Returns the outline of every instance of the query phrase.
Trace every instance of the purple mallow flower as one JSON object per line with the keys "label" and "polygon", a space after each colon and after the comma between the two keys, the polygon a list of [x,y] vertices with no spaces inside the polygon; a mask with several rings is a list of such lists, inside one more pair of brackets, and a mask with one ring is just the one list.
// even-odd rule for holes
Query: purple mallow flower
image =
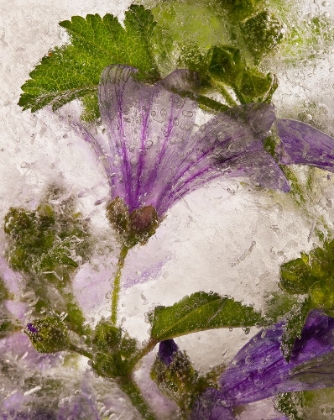
{"label": "purple mallow flower", "polygon": [[[192,420],[233,419],[233,407],[242,406],[249,403],[265,399],[280,393],[310,390],[334,386],[334,318],[329,317],[317,310],[313,310],[309,315],[303,329],[300,339],[296,339],[290,361],[286,361],[281,350],[281,342],[285,324],[282,322],[260,332],[255,336],[241,349],[221,376],[219,382],[219,389],[208,389],[199,397],[194,406]],[[222,413],[220,418],[218,413]]]}
{"label": "purple mallow flower", "polygon": [[263,143],[275,119],[274,106],[267,104],[248,104],[214,116],[206,123],[198,125],[198,104],[193,100],[175,93],[194,89],[198,76],[193,72],[186,70],[177,70],[155,85],[148,85],[136,80],[137,69],[121,66],[109,66],[103,72],[99,89],[99,97],[101,116],[106,130],[105,134],[92,134],[81,126],[84,139],[90,143],[103,164],[107,174],[113,198],[119,197],[128,205],[130,212],[144,206],[153,206],[160,217],[175,203],[187,193],[200,187],[212,179],[223,176],[231,177],[242,176],[250,177],[254,182],[265,187],[289,191],[289,185],[277,163],[265,149]]}
{"label": "purple mallow flower", "polygon": [[334,165],[334,139],[307,125],[293,120],[277,120],[279,136],[282,142],[277,151],[279,163],[265,150],[263,143],[276,119],[273,105],[266,104],[251,104],[240,106],[214,116],[206,123],[198,124],[199,108],[196,101],[175,92],[195,91],[198,80],[197,74],[188,70],[177,70],[155,85],[148,85],[136,80],[137,69],[118,65],[108,66],[103,72],[98,93],[102,120],[107,132],[92,135],[87,129],[80,127],[86,141],[90,143],[103,164],[106,171],[112,194],[112,199],[120,198],[128,205],[130,212],[145,206],[153,206],[160,217],[175,203],[188,193],[221,176],[230,177],[246,176],[260,186],[288,191],[290,187],[278,164],[306,164],[333,171]]}

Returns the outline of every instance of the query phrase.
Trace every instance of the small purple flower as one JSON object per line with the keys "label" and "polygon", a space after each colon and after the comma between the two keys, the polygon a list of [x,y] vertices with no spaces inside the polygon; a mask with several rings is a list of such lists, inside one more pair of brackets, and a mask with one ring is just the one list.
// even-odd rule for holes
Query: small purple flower
{"label": "small purple flower", "polygon": [[[219,382],[220,387],[215,392],[208,390],[199,398],[194,407],[194,413],[203,411],[202,403],[208,400],[209,391],[213,396],[209,400],[212,406],[219,404],[231,410],[235,407],[262,400],[280,393],[310,390],[334,386],[334,318],[329,317],[317,310],[313,310],[309,315],[303,329],[300,339],[296,339],[290,361],[286,361],[281,350],[281,341],[284,330],[284,323],[282,322],[260,332],[249,341],[237,354],[221,376]],[[203,418],[194,414],[194,418],[199,420]],[[206,417],[211,420],[216,417]]]}
{"label": "small purple flower", "polygon": [[265,151],[263,144],[275,119],[274,106],[267,104],[250,104],[238,107],[212,117],[207,123],[198,126],[196,120],[198,116],[198,104],[193,100],[173,92],[193,89],[197,81],[197,74],[187,70],[177,70],[155,85],[147,85],[135,79],[137,70],[131,67],[119,66],[109,66],[103,72],[99,89],[99,97],[101,116],[106,129],[106,133],[92,135],[89,131],[81,127],[85,140],[89,142],[102,162],[106,171],[112,194],[112,199],[118,197],[126,203],[130,212],[145,206],[153,206],[160,217],[175,203],[188,193],[221,176],[231,177],[248,176],[256,183],[269,188],[289,190],[289,185],[277,163],[270,154]]}
{"label": "small purple flower", "polygon": [[178,346],[177,345],[173,339],[169,339],[171,340],[167,340],[160,342],[159,346],[158,355],[159,359],[167,366],[170,366],[174,358],[174,357],[178,350]]}

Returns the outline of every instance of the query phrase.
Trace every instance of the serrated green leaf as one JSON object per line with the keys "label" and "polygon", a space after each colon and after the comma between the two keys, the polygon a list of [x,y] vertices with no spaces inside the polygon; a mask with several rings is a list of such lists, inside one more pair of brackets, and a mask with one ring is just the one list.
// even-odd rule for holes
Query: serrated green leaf
{"label": "serrated green leaf", "polygon": [[139,78],[149,81],[154,80],[158,77],[158,72],[152,56],[148,40],[155,24],[151,12],[142,6],[132,5],[125,14],[124,29],[113,15],[108,14],[101,18],[98,14],[88,15],[84,18],[77,16],[72,17],[71,21],[64,21],[59,24],[69,33],[71,44],[52,50],[30,74],[31,79],[22,86],[23,91],[18,104],[24,109],[29,109],[33,112],[47,105],[51,105],[54,110],[75,99],[89,97],[83,100],[85,110],[85,119],[94,119],[97,113],[96,100],[97,88],[101,74],[104,68],[111,64],[121,64],[133,66],[139,69]]}
{"label": "serrated green leaf", "polygon": [[256,325],[262,321],[262,316],[251,307],[243,305],[226,296],[222,297],[215,293],[198,292],[184,298],[170,307],[157,307],[150,316],[150,321],[152,326],[151,335],[152,338],[160,341],[170,339],[179,336],[200,331],[217,328],[236,327],[247,327]]}

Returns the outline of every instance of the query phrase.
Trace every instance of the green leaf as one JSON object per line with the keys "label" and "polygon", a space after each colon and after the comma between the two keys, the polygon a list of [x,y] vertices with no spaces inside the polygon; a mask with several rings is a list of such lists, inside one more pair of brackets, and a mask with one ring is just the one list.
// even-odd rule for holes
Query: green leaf
{"label": "green leaf", "polygon": [[284,356],[287,361],[289,361],[291,356],[296,339],[301,337],[301,333],[306,319],[309,312],[312,308],[312,306],[309,298],[306,298],[299,306],[294,308],[287,317],[287,322],[285,326],[285,330],[282,337],[281,345],[281,349]]}
{"label": "green leaf", "polygon": [[239,21],[251,15],[254,10],[255,7],[259,0],[222,0],[221,4],[222,2],[223,7],[227,9],[229,13],[229,18],[233,21]]}
{"label": "green leaf", "polygon": [[277,292],[269,293],[265,296],[265,310],[264,312],[267,323],[269,325],[279,322],[279,320],[286,317],[299,302],[297,296],[291,295],[282,291]]}
{"label": "green leaf", "polygon": [[157,307],[150,315],[150,321],[152,326],[151,335],[152,338],[160,341],[191,333],[215,328],[236,327],[247,327],[256,325],[262,321],[262,316],[251,307],[243,305],[226,296],[222,297],[215,293],[198,292],[184,298],[170,307]]}
{"label": "green leaf", "polygon": [[281,265],[280,270],[280,287],[287,292],[291,294],[303,294],[308,293],[309,289],[316,280],[312,277],[311,272],[311,268],[309,264],[309,255],[302,253],[302,257],[290,261]]}
{"label": "green leaf", "polygon": [[97,116],[96,97],[100,76],[104,68],[111,64],[121,64],[133,66],[139,69],[138,77],[147,81],[155,80],[159,75],[151,53],[149,42],[149,38],[155,24],[151,12],[142,6],[132,5],[125,14],[124,29],[113,15],[108,14],[101,18],[98,14],[88,15],[84,18],[77,16],[72,17],[71,21],[64,21],[59,24],[69,33],[71,44],[50,51],[30,74],[31,79],[26,82],[22,87],[23,92],[18,103],[24,110],[29,108],[33,112],[47,105],[51,105],[53,110],[55,110],[74,99],[83,98],[83,103],[85,107],[84,114],[85,119],[92,119]]}
{"label": "green leaf", "polygon": [[289,261],[281,266],[280,278],[280,287],[290,294],[308,294],[313,308],[322,309],[329,316],[334,316],[334,286],[333,281],[334,261],[334,240],[324,242],[323,246],[314,249],[308,254],[302,253],[300,258]]}

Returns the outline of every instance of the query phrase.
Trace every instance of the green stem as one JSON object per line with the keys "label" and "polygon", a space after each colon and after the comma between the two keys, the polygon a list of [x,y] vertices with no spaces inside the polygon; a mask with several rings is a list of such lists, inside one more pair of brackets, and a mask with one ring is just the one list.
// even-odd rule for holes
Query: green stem
{"label": "green stem", "polygon": [[130,399],[132,403],[137,409],[141,415],[145,420],[156,420],[156,418],[150,407],[147,404],[143,397],[139,388],[134,382],[131,377],[124,377],[117,380],[118,385],[119,385],[123,392],[127,394]]}
{"label": "green stem", "polygon": [[129,360],[129,365],[131,370],[134,369],[136,364],[146,355],[153,350],[153,349],[159,341],[154,339],[151,339],[146,345],[145,347],[144,347]]}
{"label": "green stem", "polygon": [[122,272],[122,270],[124,266],[125,259],[129,250],[129,248],[123,245],[121,249],[120,255],[118,260],[116,272],[114,279],[112,296],[111,305],[111,319],[112,323],[116,326],[117,322],[118,307],[119,301],[120,287],[120,283]]}
{"label": "green stem", "polygon": [[72,343],[71,343],[69,347],[69,351],[70,350],[86,357],[92,360],[94,359],[93,355],[91,353],[84,349],[80,347],[78,347]]}

